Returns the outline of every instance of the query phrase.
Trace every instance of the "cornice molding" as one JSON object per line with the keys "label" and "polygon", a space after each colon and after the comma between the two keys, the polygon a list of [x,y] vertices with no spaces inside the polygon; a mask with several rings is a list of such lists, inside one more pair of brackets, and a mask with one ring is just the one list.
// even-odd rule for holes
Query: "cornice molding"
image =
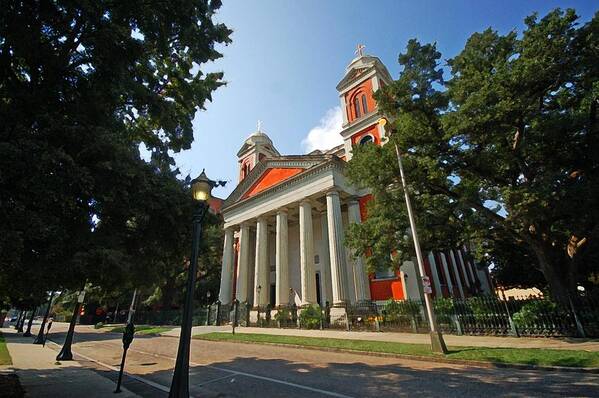
{"label": "cornice molding", "polygon": [[370,126],[383,115],[377,109],[366,116],[352,123],[345,125],[340,133],[343,138],[346,138]]}

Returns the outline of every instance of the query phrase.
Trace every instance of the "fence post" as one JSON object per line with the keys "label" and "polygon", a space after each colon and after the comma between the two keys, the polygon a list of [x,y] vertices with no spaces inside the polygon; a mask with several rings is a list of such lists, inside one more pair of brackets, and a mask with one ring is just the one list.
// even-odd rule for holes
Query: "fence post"
{"label": "fence post", "polygon": [[297,328],[299,328],[299,322],[297,314],[297,306],[294,302],[293,305],[291,307],[291,312],[292,322],[295,323]]}
{"label": "fence post", "polygon": [[345,306],[345,315],[346,327],[346,331],[350,331],[351,330],[350,326],[349,313],[348,308],[349,304],[346,303]]}
{"label": "fence post", "polygon": [[210,305],[207,305],[206,308],[206,317],[205,326],[208,326],[209,322],[210,312]]}
{"label": "fence post", "polygon": [[330,305],[329,301],[326,301],[325,306],[325,323],[327,328],[331,327],[330,326]]}
{"label": "fence post", "polygon": [[233,310],[234,312],[232,326],[232,334],[235,334],[235,329],[237,325],[238,321],[238,309],[239,301],[236,299],[234,299],[233,302]]}
{"label": "fence post", "polygon": [[217,300],[216,305],[216,313],[215,326],[220,326],[220,320],[221,304],[220,300]]}
{"label": "fence post", "polygon": [[269,327],[270,326],[271,316],[271,306],[269,303],[266,307],[265,318],[265,327]]}
{"label": "fence post", "polygon": [[246,303],[246,315],[245,313],[246,319],[245,318],[246,323],[246,327],[250,327],[250,319],[251,307],[252,307],[250,303],[248,303],[250,302]]}
{"label": "fence post", "polygon": [[461,336],[462,334],[463,336],[463,329],[460,320],[459,315],[455,314],[453,314],[452,313],[451,318],[454,323],[456,327],[456,334]]}

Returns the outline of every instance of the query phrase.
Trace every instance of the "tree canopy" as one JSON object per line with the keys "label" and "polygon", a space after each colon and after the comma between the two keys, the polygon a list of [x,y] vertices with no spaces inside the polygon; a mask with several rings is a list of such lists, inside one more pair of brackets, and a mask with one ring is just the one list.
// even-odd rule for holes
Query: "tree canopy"
{"label": "tree canopy", "polygon": [[[556,299],[565,303],[578,284],[589,285],[588,277],[598,263],[586,261],[596,256],[596,242],[599,238],[599,144],[596,118],[599,94],[599,14],[581,26],[574,11],[556,9],[540,19],[536,14],[525,18],[526,29],[521,33],[513,31],[503,35],[491,29],[471,35],[461,53],[443,64],[435,44],[423,44],[411,39],[398,60],[403,69],[398,79],[375,94],[380,110],[388,117],[391,135],[388,145],[355,147],[348,169],[349,178],[359,185],[372,188],[374,198],[368,209],[368,220],[352,228],[346,240],[360,254],[371,254],[367,261],[372,268],[388,263],[389,252],[398,252],[398,259],[411,257],[412,250],[395,155],[395,144],[401,149],[417,216],[418,232],[426,250],[455,248],[457,244],[471,244],[479,261],[502,268],[521,269],[520,274],[540,272]],[[504,279],[509,284],[517,285],[519,281]]]}
{"label": "tree canopy", "polygon": [[[183,183],[178,180],[171,154],[189,148],[193,140],[192,119],[223,83],[223,73],[202,73],[203,65],[222,56],[215,46],[229,44],[231,30],[213,20],[221,4],[219,0],[171,1],[58,1],[4,2],[0,14],[0,215],[0,283],[4,296],[13,301],[24,291],[38,290],[41,298],[48,289],[80,288],[86,281],[112,286],[127,284],[133,279],[145,284],[155,278],[174,256],[180,263],[186,224],[182,221],[192,202]],[[152,162],[141,161],[138,147],[141,143],[152,152]]]}

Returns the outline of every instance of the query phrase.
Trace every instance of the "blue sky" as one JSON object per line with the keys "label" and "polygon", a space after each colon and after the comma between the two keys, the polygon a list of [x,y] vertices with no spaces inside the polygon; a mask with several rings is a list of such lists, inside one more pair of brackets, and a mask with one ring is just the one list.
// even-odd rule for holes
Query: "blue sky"
{"label": "blue sky", "polygon": [[248,135],[255,131],[257,119],[262,121],[263,129],[270,137],[281,154],[302,154],[315,147],[333,145],[340,124],[339,101],[335,86],[342,77],[346,66],[353,59],[356,45],[361,42],[366,46],[365,53],[380,57],[395,79],[399,74],[397,57],[411,37],[424,42],[436,42],[445,59],[450,58],[460,52],[470,34],[491,27],[503,33],[513,29],[522,30],[524,17],[535,11],[542,15],[556,7],[575,8],[582,21],[588,20],[599,8],[591,1],[404,1],[397,0],[377,1],[337,0],[333,1],[251,0],[225,1],[216,19],[233,29],[232,44],[221,49],[225,57],[215,63],[202,66],[203,71],[223,71],[228,84],[215,92],[212,103],[207,103],[206,110],[198,112],[194,121],[194,142],[191,149],[174,155],[182,174],[196,176],[205,168],[208,175],[214,179],[231,180],[226,188],[219,188],[213,194],[225,198],[237,184],[237,152]]}

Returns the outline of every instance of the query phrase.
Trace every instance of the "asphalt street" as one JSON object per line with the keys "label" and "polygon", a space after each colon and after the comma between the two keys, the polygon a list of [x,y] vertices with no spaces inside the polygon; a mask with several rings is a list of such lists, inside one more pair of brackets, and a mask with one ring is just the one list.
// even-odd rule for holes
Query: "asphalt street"
{"label": "asphalt street", "polygon": [[[599,397],[599,377],[595,374],[569,372],[530,371],[500,368],[488,368],[351,354],[258,345],[194,340],[191,349],[190,392],[194,397],[377,397],[427,396],[450,397],[545,397],[558,396]],[[171,337],[142,337],[135,338],[128,353],[124,387],[144,397],[166,397],[171,378],[179,339]],[[78,327],[73,346],[75,356],[82,364],[115,381],[122,353],[121,335],[97,332],[90,328]],[[62,345],[66,333],[59,329],[50,335],[51,340]]]}

